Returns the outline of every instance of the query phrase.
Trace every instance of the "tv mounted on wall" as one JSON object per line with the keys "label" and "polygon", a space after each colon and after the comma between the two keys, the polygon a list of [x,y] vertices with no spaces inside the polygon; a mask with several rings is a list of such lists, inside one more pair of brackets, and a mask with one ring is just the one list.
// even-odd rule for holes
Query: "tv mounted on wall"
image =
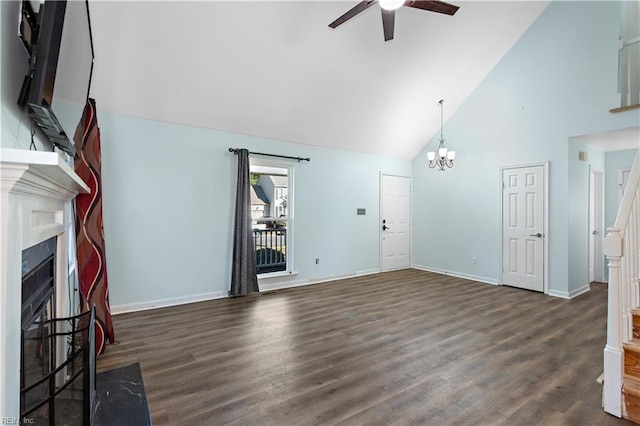
{"label": "tv mounted on wall", "polygon": [[33,1],[24,0],[22,4],[22,10],[19,30],[23,43],[30,54],[30,70],[25,79],[18,104],[28,108],[29,114],[51,143],[71,155],[75,156],[75,148],[72,138],[77,125],[80,121],[89,93],[93,68],[94,54],[88,0],[80,1]]}

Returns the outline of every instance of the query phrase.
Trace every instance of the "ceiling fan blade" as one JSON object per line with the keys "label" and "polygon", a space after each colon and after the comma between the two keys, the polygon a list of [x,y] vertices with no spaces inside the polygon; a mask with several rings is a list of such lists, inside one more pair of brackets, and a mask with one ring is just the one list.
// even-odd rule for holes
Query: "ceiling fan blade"
{"label": "ceiling fan blade", "polygon": [[404,6],[435,12],[450,15],[454,15],[460,7],[458,6],[441,1],[435,0],[430,1],[428,0],[409,0],[404,3]]}
{"label": "ceiling fan blade", "polygon": [[384,34],[385,41],[388,41],[394,38],[394,28],[395,14],[395,10],[386,10],[381,8],[382,15],[382,19]]}
{"label": "ceiling fan blade", "polygon": [[330,22],[329,27],[334,28],[342,24],[353,17],[362,12],[371,6],[376,3],[376,0],[364,0],[359,3],[354,7],[341,16],[331,23]]}

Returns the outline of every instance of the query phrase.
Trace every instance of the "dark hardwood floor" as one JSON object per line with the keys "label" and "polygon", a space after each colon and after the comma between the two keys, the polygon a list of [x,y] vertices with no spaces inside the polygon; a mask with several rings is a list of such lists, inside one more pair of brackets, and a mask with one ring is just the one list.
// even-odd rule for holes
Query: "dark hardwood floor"
{"label": "dark hardwood floor", "polygon": [[140,361],[153,425],[376,425],[401,424],[448,425],[587,425],[630,424],[605,413],[601,407],[601,387],[595,381],[602,372],[602,354],[606,339],[606,284],[593,284],[590,292],[568,301],[514,288],[483,284],[415,270],[405,270],[277,291],[244,298],[224,299],[114,316],[117,344],[109,345],[98,361],[99,371]]}

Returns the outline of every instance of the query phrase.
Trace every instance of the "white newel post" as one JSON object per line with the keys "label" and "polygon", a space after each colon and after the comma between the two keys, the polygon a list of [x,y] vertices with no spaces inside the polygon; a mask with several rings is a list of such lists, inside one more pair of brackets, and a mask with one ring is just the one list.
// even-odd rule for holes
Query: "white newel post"
{"label": "white newel post", "polygon": [[70,203],[78,193],[89,193],[89,188],[71,168],[56,153],[9,149],[2,148],[0,152],[0,306],[0,422],[17,422],[20,414],[20,351],[22,276],[22,251],[54,236],[58,237],[55,268],[56,316],[65,316],[69,315],[66,297],[69,288],[67,246],[68,231],[71,212]]}
{"label": "white newel post", "polygon": [[605,411],[618,417],[622,417],[622,388],[623,366],[622,337],[621,331],[622,315],[621,287],[622,283],[622,272],[620,268],[620,261],[623,254],[623,241],[620,228],[608,228],[608,234],[604,241],[604,253],[607,257],[609,269],[607,324],[607,341],[604,351],[604,369],[603,402]]}

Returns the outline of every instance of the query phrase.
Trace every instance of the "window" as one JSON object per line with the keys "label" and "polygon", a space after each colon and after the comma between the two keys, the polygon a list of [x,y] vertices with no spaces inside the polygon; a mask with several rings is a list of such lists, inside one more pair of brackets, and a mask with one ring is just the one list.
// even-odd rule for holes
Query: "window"
{"label": "window", "polygon": [[291,164],[251,158],[250,165],[252,191],[251,196],[251,205],[257,274],[264,277],[268,274],[285,274],[293,272],[293,168]]}

